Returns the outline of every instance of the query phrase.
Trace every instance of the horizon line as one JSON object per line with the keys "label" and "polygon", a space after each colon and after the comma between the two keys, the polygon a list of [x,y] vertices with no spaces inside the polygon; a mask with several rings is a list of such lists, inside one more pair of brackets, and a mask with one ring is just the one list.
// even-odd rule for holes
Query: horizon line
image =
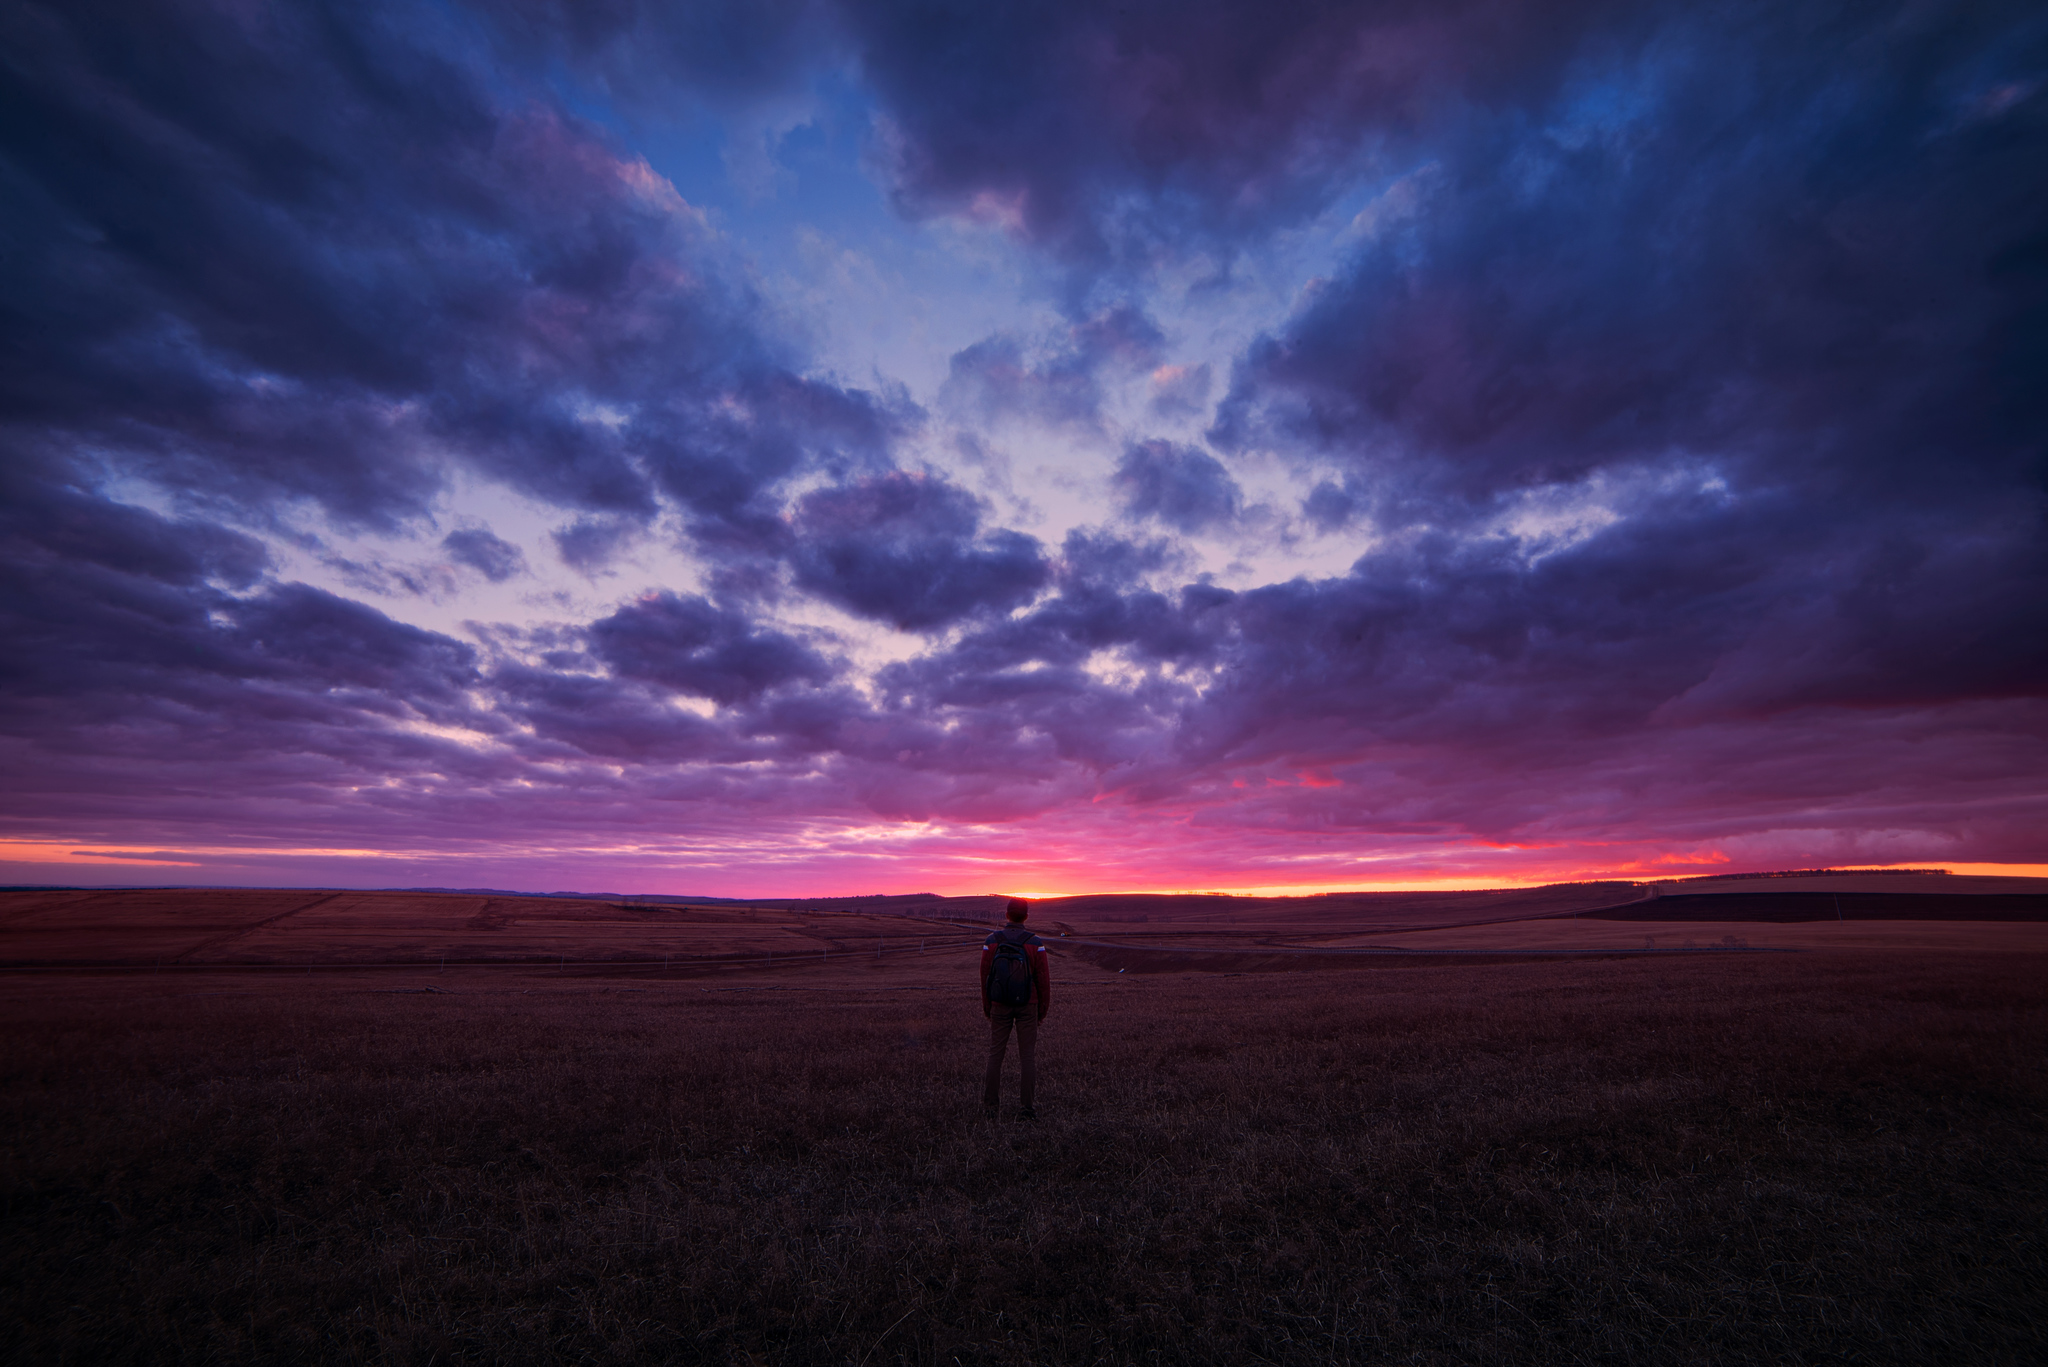
{"label": "horizon line", "polygon": [[1605,882],[1641,885],[1697,881],[1878,874],[2048,878],[2048,864],[1914,864],[1826,866],[1809,868],[1653,875],[1616,872],[1542,881],[1414,879],[1358,884],[1305,884],[1232,887],[1131,888],[1106,891],[867,892],[834,894],[733,896],[656,891],[625,892],[433,886],[339,886],[334,884],[236,883],[113,883],[91,884],[28,883],[0,885],[0,891],[332,891],[575,898],[592,900],[657,898],[688,902],[833,902],[917,898],[948,900],[979,898],[1055,901],[1086,897],[1231,897],[1285,899],[1409,892],[1504,892]]}

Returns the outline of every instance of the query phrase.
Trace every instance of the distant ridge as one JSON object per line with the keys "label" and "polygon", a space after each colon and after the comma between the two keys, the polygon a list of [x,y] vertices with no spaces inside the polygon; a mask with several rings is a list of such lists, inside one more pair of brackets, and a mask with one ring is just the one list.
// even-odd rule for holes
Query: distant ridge
{"label": "distant ridge", "polygon": [[1922,875],[1950,875],[1951,871],[1945,868],[1821,868],[1813,869],[1704,874],[1646,881],[1695,881],[1848,876],[1864,877],[1879,875],[1917,876]]}

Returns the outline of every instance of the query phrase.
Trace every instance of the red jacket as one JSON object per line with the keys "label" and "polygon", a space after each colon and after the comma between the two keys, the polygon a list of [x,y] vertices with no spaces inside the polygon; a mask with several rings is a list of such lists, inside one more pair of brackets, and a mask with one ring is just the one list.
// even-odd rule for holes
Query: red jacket
{"label": "red jacket", "polygon": [[[1034,969],[1034,984],[1033,1003],[1036,1007],[1038,1017],[1042,1019],[1049,1009],[1051,992],[1047,947],[1036,935],[1026,932],[1029,937],[1025,942],[1028,958]],[[991,933],[984,944],[980,958],[980,982],[985,1016],[992,1013],[994,1004],[989,995],[988,982],[994,959],[997,940],[1002,930]]]}

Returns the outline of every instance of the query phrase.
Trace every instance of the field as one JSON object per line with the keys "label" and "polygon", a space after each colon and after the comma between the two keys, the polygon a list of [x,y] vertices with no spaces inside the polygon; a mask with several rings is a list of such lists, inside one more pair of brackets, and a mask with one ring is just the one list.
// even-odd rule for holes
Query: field
{"label": "field", "polygon": [[[768,910],[665,912],[669,963],[619,956],[653,932],[601,902],[505,916],[506,957],[440,967],[440,951],[493,930],[415,929],[363,902],[382,939],[314,921],[297,947],[274,940],[320,893],[196,909],[166,897],[153,913],[80,898],[128,972],[68,966],[0,975],[6,1212],[0,1266],[13,1324],[5,1354],[20,1362],[627,1362],[818,1363],[2040,1361],[2048,1349],[2048,955],[2035,944],[1972,945],[2028,923],[1841,922],[1905,946],[1457,960],[1432,954],[1286,955],[1342,931],[1305,917],[1292,930],[1147,920],[1143,973],[1064,945],[1040,1053],[1040,1120],[985,1122],[975,1101],[985,1033],[972,996],[972,927]],[[1537,934],[1543,925],[1642,938],[1647,924],[1566,917],[1387,933],[1396,940]],[[17,893],[0,900],[0,947],[22,965],[16,927],[52,959],[64,944]],[[1213,971],[1252,956],[1324,971]],[[1736,922],[1752,940],[1828,927]],[[1106,941],[1106,926],[1069,920],[1070,938]]]}
{"label": "field", "polygon": [[[489,965],[583,964],[679,973],[753,971],[852,954],[895,959],[946,944],[973,945],[1001,916],[1004,898],[849,899],[747,904],[431,892],[157,889],[132,891],[0,890],[0,968],[115,967],[162,969],[301,966],[368,968],[422,964]],[[1629,905],[1644,894],[1630,884],[1584,884],[1507,892],[1398,894],[1298,899],[1115,897],[1058,898],[1042,904],[1032,924],[1048,935],[1110,935],[1136,943],[1187,938],[1212,946],[1306,945],[1366,927],[1391,933],[1522,920]]]}

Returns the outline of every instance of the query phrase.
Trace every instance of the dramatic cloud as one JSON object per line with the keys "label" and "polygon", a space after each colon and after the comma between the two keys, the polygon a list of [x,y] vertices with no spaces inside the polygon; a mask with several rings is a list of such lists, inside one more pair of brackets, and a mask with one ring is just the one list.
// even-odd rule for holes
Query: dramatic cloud
{"label": "dramatic cloud", "polygon": [[[1694,632],[1739,629],[1669,712],[2012,695],[2048,670],[2048,560],[2043,560],[2041,404],[2021,375],[2044,348],[2042,279],[2020,263],[2039,253],[2048,196],[2023,184],[2042,115],[1970,116],[1958,67],[1981,61],[1993,24],[1925,14],[1888,44],[1868,35],[1857,61],[1817,79],[1811,50],[1793,41],[1752,43],[1682,23],[1649,69],[1592,64],[1567,90],[1543,139],[1471,134],[1418,174],[1406,207],[1289,324],[1242,360],[1211,438],[1226,449],[1286,451],[1325,462],[1342,480],[1318,485],[1304,511],[1326,529],[1370,513],[1384,525],[1493,527],[1545,551],[1586,536],[1614,574],[1695,594],[1718,579],[1740,594],[1742,617],[1692,619]],[[1679,565],[1650,527],[1691,547]],[[1772,129],[1769,138],[1731,139],[1729,128]],[[1524,592],[1540,587],[1549,568],[1522,577]]]}
{"label": "dramatic cloud", "polygon": [[1038,541],[1018,532],[1001,530],[978,535],[980,511],[970,494],[931,478],[894,474],[850,486],[821,490],[805,496],[797,505],[793,559],[798,584],[856,613],[890,623],[901,630],[928,630],[980,611],[1008,609],[1028,600],[1044,582],[1048,572]]}
{"label": "dramatic cloud", "polygon": [[743,522],[777,482],[813,465],[886,463],[887,436],[901,417],[871,396],[801,378],[780,346],[754,325],[761,305],[702,215],[642,160],[555,106],[498,101],[484,73],[413,12],[356,11],[349,22],[285,6],[250,20],[198,5],[145,9],[20,11],[10,29],[12,125],[36,132],[9,147],[13,237],[21,243],[7,388],[10,407],[40,431],[31,459],[68,462],[91,450],[191,501],[248,514],[299,501],[340,520],[384,526],[425,512],[455,462],[593,519],[649,520],[667,497],[699,519]]}
{"label": "dramatic cloud", "polygon": [[523,552],[516,546],[494,535],[486,529],[458,529],[447,535],[442,542],[443,549],[456,561],[476,570],[494,583],[500,583],[524,572],[526,568]]}
{"label": "dramatic cloud", "polygon": [[22,881],[109,881],[120,858],[186,868],[192,881],[409,882],[738,891],[1328,885],[1411,878],[1530,878],[1697,865],[2048,860],[2048,179],[2048,27],[2024,4],[1471,4],[786,4],[130,5],[14,5],[0,20],[0,631],[0,832]]}
{"label": "dramatic cloud", "polygon": [[[1015,11],[985,6],[848,5],[847,18],[891,118],[890,162],[896,194],[912,211],[962,213],[1009,224],[1070,260],[1143,260],[1179,241],[1226,240],[1297,220],[1325,205],[1352,173],[1405,153],[1463,102],[1539,102],[1553,90],[1598,17],[1624,9],[1596,3],[1505,6],[1494,4],[1188,4],[1154,1],[1109,7],[1070,3]],[[1625,20],[1601,38],[1628,40],[1639,21]]]}
{"label": "dramatic cloud", "polygon": [[593,653],[620,676],[645,680],[728,704],[758,697],[761,693],[796,680],[827,681],[832,673],[820,655],[782,633],[760,630],[739,613],[722,610],[703,599],[658,594],[629,605],[590,626]]}
{"label": "dramatic cloud", "polygon": [[1123,452],[1114,480],[1123,498],[1125,511],[1134,518],[1155,518],[1186,533],[1234,519],[1242,502],[1239,488],[1219,461],[1197,449],[1156,440],[1131,445]]}

